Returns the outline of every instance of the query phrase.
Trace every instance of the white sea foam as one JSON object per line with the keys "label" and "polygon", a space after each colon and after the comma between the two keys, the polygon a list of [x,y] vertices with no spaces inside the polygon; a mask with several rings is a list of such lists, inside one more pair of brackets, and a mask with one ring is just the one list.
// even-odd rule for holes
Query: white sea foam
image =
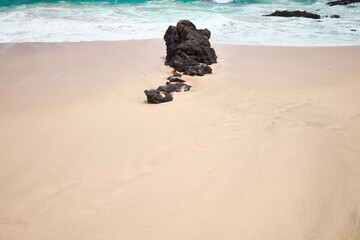
{"label": "white sea foam", "polygon": [[[0,42],[67,42],[105,40],[120,40],[162,38],[168,26],[173,25],[180,19],[188,19],[194,22],[198,28],[209,28],[212,33],[212,42],[240,44],[300,45],[347,45],[360,44],[360,20],[359,16],[360,4],[349,7],[330,7],[320,2],[309,4],[291,3],[287,2],[272,4],[250,4],[236,3],[222,4],[211,2],[180,2],[168,0],[131,4],[119,4],[115,5],[103,4],[70,4],[66,3],[26,5],[0,9]],[[276,10],[285,10],[304,10],[320,14],[323,18],[319,20],[300,18],[263,17],[262,15],[268,14]],[[334,14],[342,15],[340,19],[326,18],[325,14],[329,16]],[[225,3],[229,0],[215,0]],[[350,31],[354,28],[358,31]]]}
{"label": "white sea foam", "polygon": [[213,2],[220,3],[231,3],[234,1],[232,0],[213,0]]}

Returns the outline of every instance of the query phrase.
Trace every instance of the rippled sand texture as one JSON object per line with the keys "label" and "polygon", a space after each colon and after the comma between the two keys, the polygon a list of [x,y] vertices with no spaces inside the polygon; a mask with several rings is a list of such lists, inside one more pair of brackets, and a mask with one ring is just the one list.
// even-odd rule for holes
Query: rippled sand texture
{"label": "rippled sand texture", "polygon": [[147,41],[0,45],[0,239],[72,239],[76,240],[121,239],[278,239],[339,239],[360,239],[360,70],[360,47],[310,48],[268,47],[214,45],[220,59],[211,76],[185,78],[193,87],[190,92],[174,94],[174,102],[158,105],[146,105],[144,91],[164,83],[171,70],[163,64],[166,49],[162,40]]}

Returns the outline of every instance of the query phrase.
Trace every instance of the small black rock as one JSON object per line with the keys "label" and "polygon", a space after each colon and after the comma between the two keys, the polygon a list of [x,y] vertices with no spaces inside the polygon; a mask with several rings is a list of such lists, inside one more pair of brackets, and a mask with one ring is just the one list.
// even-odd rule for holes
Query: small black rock
{"label": "small black rock", "polygon": [[177,83],[171,84],[173,83],[167,83],[167,84],[163,86],[159,86],[157,89],[157,91],[170,93],[174,92],[189,91],[191,87],[191,86],[184,83]]}
{"label": "small black rock", "polygon": [[357,30],[355,29],[351,29],[351,31],[355,32]]}
{"label": "small black rock", "polygon": [[182,74],[179,73],[175,70],[174,69],[173,76],[176,77],[182,77]]}
{"label": "small black rock", "polygon": [[167,78],[170,82],[186,82],[186,81],[176,77],[170,76]]}
{"label": "small black rock", "polygon": [[331,15],[331,18],[340,18],[340,16],[335,14],[336,15]]}
{"label": "small black rock", "polygon": [[146,94],[148,103],[157,104],[167,102],[169,102],[173,100],[173,98],[171,94],[167,92],[158,91],[158,90],[151,89],[149,90],[145,90],[144,93]]}

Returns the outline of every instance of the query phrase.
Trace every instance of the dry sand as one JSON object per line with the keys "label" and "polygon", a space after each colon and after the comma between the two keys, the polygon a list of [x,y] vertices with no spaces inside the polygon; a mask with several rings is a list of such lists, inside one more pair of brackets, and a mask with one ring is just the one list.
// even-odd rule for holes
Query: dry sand
{"label": "dry sand", "polygon": [[63,240],[154,239],[159,240],[188,239],[295,240],[299,239],[320,240],[342,239],[360,240],[360,47],[282,47],[214,45],[220,62],[213,67],[214,74],[202,77],[184,77],[193,87],[190,92],[174,94],[174,102],[157,105],[146,104],[143,90],[163,85],[172,70],[164,65],[165,48],[162,39],[144,41],[0,45],[0,239]]}

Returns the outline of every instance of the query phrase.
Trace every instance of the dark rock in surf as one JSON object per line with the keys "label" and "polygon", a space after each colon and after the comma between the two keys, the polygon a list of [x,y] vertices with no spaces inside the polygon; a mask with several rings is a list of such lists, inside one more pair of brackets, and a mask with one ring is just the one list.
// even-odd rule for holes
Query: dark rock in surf
{"label": "dark rock in surf", "polygon": [[360,3],[360,0],[341,0],[337,1],[333,1],[326,3],[327,5],[332,6],[343,5],[347,5],[356,3]]}
{"label": "dark rock in surf", "polygon": [[264,16],[268,16],[285,17],[301,17],[315,19],[320,19],[320,15],[312,13],[311,13],[304,11],[298,11],[300,10],[294,11],[290,11],[284,10],[286,11],[275,11],[275,12],[268,15],[264,15]]}
{"label": "dark rock in surf", "polygon": [[164,36],[164,39],[166,43],[167,51],[166,60],[165,64],[176,69],[176,71],[183,72],[188,75],[203,75],[212,72],[210,67],[208,66],[216,62],[217,57],[214,50],[211,46],[209,41],[211,34],[208,29],[197,29],[193,23],[187,20],[182,20],[177,23],[177,26],[169,26]]}
{"label": "dark rock in surf", "polygon": [[325,15],[326,18],[330,17],[331,18],[340,18],[340,16],[336,14],[334,15],[329,15],[331,16]]}
{"label": "dark rock in surf", "polygon": [[161,91],[152,89],[150,90],[145,90],[144,93],[146,94],[148,103],[157,104],[161,103],[168,102],[172,101],[173,99],[172,95],[168,92]]}

